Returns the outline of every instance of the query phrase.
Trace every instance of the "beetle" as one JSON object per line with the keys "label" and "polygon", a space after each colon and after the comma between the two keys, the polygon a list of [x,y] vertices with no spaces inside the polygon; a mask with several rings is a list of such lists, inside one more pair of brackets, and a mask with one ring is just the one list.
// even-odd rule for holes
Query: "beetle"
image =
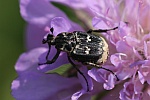
{"label": "beetle", "polygon": [[[105,32],[117,29],[119,27],[116,27],[111,29],[107,29],[101,30],[103,29],[94,30],[90,30],[86,32],[81,31],[65,32],[60,33],[56,36],[53,35],[54,29],[53,27],[49,29],[52,34],[48,34],[43,40],[42,42],[43,44],[47,43],[49,48],[46,57],[46,62],[44,63],[39,63],[39,65],[47,64],[51,64],[55,62],[59,56],[60,53],[62,52],[66,52],[69,61],[72,65],[84,78],[86,82],[87,87],[87,91],[89,91],[89,85],[87,80],[85,76],[74,63],[72,60],[79,62],[80,62],[84,65],[88,65],[98,67],[103,69],[109,71],[116,76],[117,80],[119,80],[116,74],[112,71],[106,68],[101,67],[100,65],[102,65],[107,60],[109,51],[108,45],[104,38],[100,36],[93,34],[93,32],[97,32],[102,33],[100,32]],[[55,47],[57,51],[55,56],[50,60],[48,59],[49,53],[50,55],[51,46],[55,46]]]}

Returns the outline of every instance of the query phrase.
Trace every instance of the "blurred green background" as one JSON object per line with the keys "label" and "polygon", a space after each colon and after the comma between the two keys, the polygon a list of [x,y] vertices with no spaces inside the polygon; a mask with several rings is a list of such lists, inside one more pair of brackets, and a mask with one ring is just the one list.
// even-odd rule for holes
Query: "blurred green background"
{"label": "blurred green background", "polygon": [[17,75],[14,69],[14,66],[16,61],[21,53],[24,52],[24,31],[25,23],[21,17],[20,15],[19,8],[19,0],[1,0],[0,3],[0,100],[16,100],[10,95],[11,91],[10,86],[11,88],[11,83],[13,80]]}

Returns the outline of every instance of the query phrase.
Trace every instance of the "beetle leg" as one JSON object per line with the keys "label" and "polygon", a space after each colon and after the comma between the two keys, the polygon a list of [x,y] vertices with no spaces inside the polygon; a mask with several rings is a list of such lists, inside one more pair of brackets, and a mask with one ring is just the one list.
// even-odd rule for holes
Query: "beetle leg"
{"label": "beetle leg", "polygon": [[53,60],[48,60],[49,51],[48,52],[46,58],[47,61],[44,63],[39,63],[39,65],[50,64],[54,63],[57,59],[59,57],[60,51],[61,50],[57,50],[57,51],[56,55],[51,59]]}
{"label": "beetle leg", "polygon": [[119,79],[115,73],[111,70],[103,67],[101,67],[97,64],[96,64],[89,62],[84,62],[83,64],[94,66],[105,70],[111,72],[116,78],[118,82],[119,80]]}
{"label": "beetle leg", "polygon": [[48,46],[49,48],[46,56],[46,60],[48,60],[48,57],[51,49],[51,45],[49,43]]}
{"label": "beetle leg", "polygon": [[68,55],[68,59],[69,61],[76,70],[82,75],[86,82],[87,86],[87,93],[89,90],[89,85],[87,80],[83,73],[80,71],[72,61]]}
{"label": "beetle leg", "polygon": [[105,32],[117,29],[119,27],[115,27],[115,28],[110,29],[106,29],[102,30],[104,29],[93,30],[91,29],[87,31],[87,33],[98,32]]}

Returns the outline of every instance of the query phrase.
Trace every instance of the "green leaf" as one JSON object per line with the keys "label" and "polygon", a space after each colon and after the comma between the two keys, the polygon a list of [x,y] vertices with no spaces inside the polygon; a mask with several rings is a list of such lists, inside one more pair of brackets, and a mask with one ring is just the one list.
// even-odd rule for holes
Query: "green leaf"
{"label": "green leaf", "polygon": [[73,66],[69,63],[70,64],[65,64],[53,70],[51,70],[47,72],[46,73],[46,74],[57,73],[61,75],[63,74]]}
{"label": "green leaf", "polygon": [[51,3],[62,11],[73,21],[77,23],[81,23],[80,22],[77,16],[74,11],[74,9],[73,9],[70,7],[69,7],[57,2],[53,2]]}

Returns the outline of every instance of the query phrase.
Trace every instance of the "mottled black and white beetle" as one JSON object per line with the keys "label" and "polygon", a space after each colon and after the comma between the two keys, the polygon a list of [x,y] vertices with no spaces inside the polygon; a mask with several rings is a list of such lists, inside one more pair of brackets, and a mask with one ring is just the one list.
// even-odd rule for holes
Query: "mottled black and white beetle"
{"label": "mottled black and white beetle", "polygon": [[[40,65],[47,64],[51,64],[55,62],[59,56],[60,52],[62,51],[67,53],[69,62],[73,65],[76,69],[84,78],[86,82],[87,86],[87,91],[89,91],[89,85],[87,80],[85,76],[76,66],[73,62],[72,60],[80,62],[85,65],[89,65],[101,68],[105,70],[109,71],[116,76],[117,80],[119,80],[117,76],[110,70],[102,67],[99,65],[101,65],[107,60],[109,49],[108,50],[108,45],[104,38],[103,37],[92,34],[94,32],[105,32],[117,29],[119,27],[115,27],[115,28],[103,30],[102,29],[94,30],[90,30],[86,32],[81,31],[67,32],[63,32],[59,34],[55,37],[53,34],[54,29],[52,27],[50,30],[52,34],[48,34],[46,38],[43,39],[43,44],[47,43],[49,47],[48,54],[47,52],[46,58],[47,62],[39,64]],[[48,58],[50,52],[51,46],[51,45],[55,46],[55,47],[57,51],[56,55],[50,60]]]}

